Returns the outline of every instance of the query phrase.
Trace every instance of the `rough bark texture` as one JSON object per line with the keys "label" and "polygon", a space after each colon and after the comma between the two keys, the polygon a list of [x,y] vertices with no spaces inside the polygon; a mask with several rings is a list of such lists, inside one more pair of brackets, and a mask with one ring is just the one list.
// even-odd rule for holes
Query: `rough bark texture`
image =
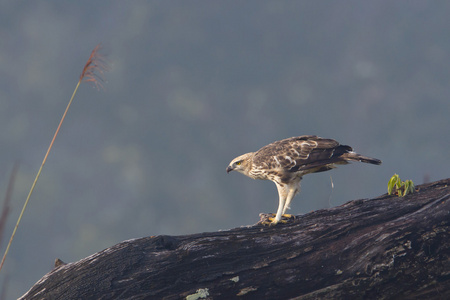
{"label": "rough bark texture", "polygon": [[24,299],[253,299],[450,299],[450,178],[417,187],[417,192],[402,198],[385,195],[372,199],[355,200],[335,208],[317,211],[298,217],[290,223],[269,227],[258,225],[217,232],[180,236],[157,236],[131,240],[123,242],[76,262],[58,266],[40,280],[21,298]]}

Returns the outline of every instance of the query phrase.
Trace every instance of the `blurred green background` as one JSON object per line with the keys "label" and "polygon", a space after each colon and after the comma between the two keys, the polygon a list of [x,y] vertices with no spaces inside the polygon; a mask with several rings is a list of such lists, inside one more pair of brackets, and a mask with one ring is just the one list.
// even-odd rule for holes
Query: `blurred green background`
{"label": "blurred green background", "polygon": [[302,182],[302,192],[293,200],[291,213],[298,214],[339,205],[349,200],[373,197],[385,193],[388,179],[395,173],[418,184],[449,177],[450,154],[450,58],[450,2],[445,1],[127,1],[19,1],[5,0],[0,11],[0,190],[5,191],[14,160],[20,163],[2,254],[48,145],[92,49],[101,41],[111,69],[105,76],[105,91],[99,91],[86,83],[81,86],[43,171],[12,246],[0,279],[9,276],[7,298],[17,298],[51,269],[56,257],[68,262],[76,261],[126,239],[162,234],[177,235],[232,228],[256,223],[260,212],[275,212],[278,204],[276,188],[272,182],[255,181],[236,173],[226,174],[225,168],[234,156],[256,150],[273,141],[297,135],[314,134],[350,145],[359,153],[381,159],[382,165],[353,164],[328,172],[306,176]]}

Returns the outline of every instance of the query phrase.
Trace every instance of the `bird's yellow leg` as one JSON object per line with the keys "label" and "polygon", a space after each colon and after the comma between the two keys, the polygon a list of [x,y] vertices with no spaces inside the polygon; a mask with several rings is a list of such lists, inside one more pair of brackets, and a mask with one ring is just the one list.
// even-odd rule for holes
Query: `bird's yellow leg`
{"label": "bird's yellow leg", "polygon": [[271,225],[276,225],[281,219],[286,201],[286,186],[277,183],[276,185],[278,190],[279,198],[279,204],[275,218],[272,218],[271,223]]}
{"label": "bird's yellow leg", "polygon": [[275,182],[278,191],[279,197],[279,205],[276,214],[270,214],[271,216],[259,223],[266,225],[273,226],[280,222],[282,223],[286,223],[294,216],[284,214],[290,202],[295,195],[296,189],[289,188],[289,190],[287,185],[280,184],[277,182]]}

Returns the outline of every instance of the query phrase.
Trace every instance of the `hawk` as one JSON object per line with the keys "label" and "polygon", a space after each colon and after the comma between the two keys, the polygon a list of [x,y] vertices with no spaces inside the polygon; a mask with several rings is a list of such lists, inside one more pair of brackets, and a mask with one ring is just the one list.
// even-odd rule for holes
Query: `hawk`
{"label": "hawk", "polygon": [[226,170],[228,173],[232,171],[237,171],[253,179],[270,180],[276,184],[279,196],[279,203],[277,212],[275,217],[269,225],[273,225],[277,224],[285,213],[294,197],[300,191],[300,182],[303,176],[310,173],[314,173],[326,171],[334,168],[338,165],[356,161],[378,165],[382,163],[380,160],[368,157],[355,153],[350,146],[339,144],[336,140],[323,138],[313,135],[305,135],[277,141],[263,147],[257,151],[244,154],[232,160]]}

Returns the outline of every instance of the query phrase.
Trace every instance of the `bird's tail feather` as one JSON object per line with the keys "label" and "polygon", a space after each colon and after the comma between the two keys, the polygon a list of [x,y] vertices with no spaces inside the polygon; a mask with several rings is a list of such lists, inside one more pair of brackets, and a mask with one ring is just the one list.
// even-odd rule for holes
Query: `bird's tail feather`
{"label": "bird's tail feather", "polygon": [[354,152],[347,152],[349,153],[345,153],[342,157],[349,161],[356,161],[373,164],[378,165],[382,164],[381,160],[374,158],[369,157],[358,154]]}

